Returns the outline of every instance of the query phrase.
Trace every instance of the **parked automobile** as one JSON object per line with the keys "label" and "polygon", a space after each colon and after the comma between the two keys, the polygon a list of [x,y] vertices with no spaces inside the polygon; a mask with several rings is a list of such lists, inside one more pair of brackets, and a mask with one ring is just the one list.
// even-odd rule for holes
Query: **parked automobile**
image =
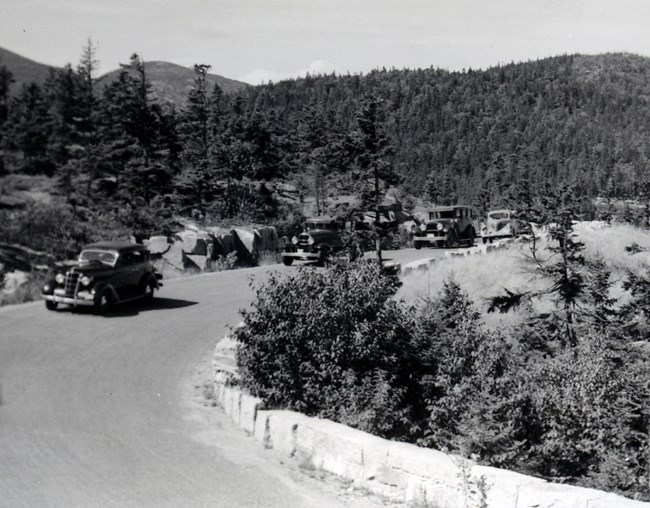
{"label": "parked automobile", "polygon": [[472,207],[463,205],[455,205],[451,206],[436,207],[429,211],[429,219],[413,239],[414,247],[417,249],[424,247],[444,247],[451,248],[463,245],[468,246],[472,246],[476,237],[477,225],[475,212]]}
{"label": "parked automobile", "polygon": [[94,243],[86,246],[82,249],[76,261],[58,263],[55,267],[53,278],[45,283],[41,295],[48,310],[56,310],[61,303],[75,307],[93,307],[102,313],[108,313],[115,305],[137,299],[152,300],[155,292],[162,286],[162,275],[157,272],[149,260],[149,253],[143,245],[127,242],[110,242]]}
{"label": "parked automobile", "polygon": [[290,266],[295,260],[315,261],[320,264],[323,264],[331,254],[343,250],[344,246],[343,234],[345,231],[345,222],[336,218],[324,216],[307,219],[304,225],[303,232],[292,238],[291,242],[286,244],[281,255],[282,261],[286,266]]}
{"label": "parked automobile", "polygon": [[482,240],[484,244],[488,242],[492,243],[495,239],[515,237],[522,233],[526,228],[525,224],[518,218],[517,214],[514,210],[504,209],[488,211],[486,224],[481,231]]}

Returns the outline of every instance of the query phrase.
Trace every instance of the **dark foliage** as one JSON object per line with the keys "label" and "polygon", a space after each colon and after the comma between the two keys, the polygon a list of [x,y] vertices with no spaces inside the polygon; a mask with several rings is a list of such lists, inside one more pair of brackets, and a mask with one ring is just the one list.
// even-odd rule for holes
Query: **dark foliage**
{"label": "dark foliage", "polygon": [[[388,438],[402,439],[469,457],[485,463],[561,481],[617,492],[640,499],[650,499],[648,468],[650,410],[649,363],[621,338],[619,327],[584,321],[574,325],[574,341],[558,341],[555,347],[531,348],[524,328],[516,335],[484,330],[474,304],[453,280],[446,283],[439,297],[424,302],[417,310],[391,300],[395,287],[393,280],[384,278],[374,265],[354,264],[332,267],[324,272],[306,271],[285,279],[274,277],[259,289],[252,310],[244,313],[245,327],[235,332],[240,342],[238,356],[243,384],[266,401],[268,407],[293,409],[338,421]],[[564,308],[545,318],[544,327],[556,321],[558,334],[566,333]],[[597,277],[587,283],[589,293],[608,285],[606,270],[600,266]],[[610,308],[606,298],[584,299],[594,308]],[[637,290],[636,299],[644,298]]]}
{"label": "dark foliage", "polygon": [[410,365],[414,360],[411,355],[408,313],[391,299],[397,288],[396,279],[382,275],[378,266],[362,263],[336,264],[325,271],[302,270],[290,277],[271,276],[258,290],[252,310],[243,312],[245,326],[235,332],[240,345],[237,356],[243,383],[255,394],[263,398],[268,407],[292,409],[342,422],[384,436],[404,439],[409,435],[412,419],[409,414],[412,404]]}

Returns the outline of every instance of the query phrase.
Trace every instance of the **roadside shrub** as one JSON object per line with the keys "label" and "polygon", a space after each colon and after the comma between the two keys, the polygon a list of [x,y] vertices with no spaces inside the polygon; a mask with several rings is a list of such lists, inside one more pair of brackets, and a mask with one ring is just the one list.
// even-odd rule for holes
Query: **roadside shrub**
{"label": "roadside shrub", "polygon": [[48,277],[48,273],[35,271],[30,273],[28,279],[22,284],[17,287],[14,291],[7,293],[0,292],[0,306],[19,304],[37,300],[39,299],[42,292],[43,285]]}
{"label": "roadside shrub", "polygon": [[453,281],[447,281],[439,298],[427,301],[421,310],[414,342],[422,362],[418,376],[426,411],[423,435],[418,441],[419,445],[461,454],[491,465],[513,465],[521,455],[526,432],[529,401],[519,388],[521,381],[518,377],[522,372],[519,352],[508,343],[500,333],[482,330],[479,319],[480,315],[465,292]]}
{"label": "roadside shrub", "polygon": [[254,395],[262,397],[268,407],[297,410],[307,414],[328,418],[381,436],[402,439],[409,435],[412,418],[409,413],[412,400],[411,385],[410,311],[391,299],[398,287],[398,279],[383,275],[375,264],[361,262],[335,264],[322,271],[303,269],[286,278],[274,273],[258,290],[252,310],[243,312],[245,326],[235,331],[239,344],[237,355],[242,381]]}
{"label": "roadside shrub", "polygon": [[648,480],[648,454],[650,450],[648,440],[650,386],[647,374],[649,362],[640,360],[632,353],[623,349],[615,351],[607,344],[602,334],[591,334],[580,337],[576,346],[532,365],[529,391],[535,414],[534,426],[540,433],[531,443],[529,460],[535,471],[544,476],[558,478],[611,491],[618,491],[627,495],[638,494],[650,499]]}
{"label": "roadside shrub", "polygon": [[30,207],[23,211],[10,214],[4,214],[0,216],[0,233],[5,242],[23,245],[38,251],[50,253],[59,259],[68,258],[77,253],[81,246],[96,239],[98,232],[87,224],[81,222],[76,219],[68,206],[38,204]]}

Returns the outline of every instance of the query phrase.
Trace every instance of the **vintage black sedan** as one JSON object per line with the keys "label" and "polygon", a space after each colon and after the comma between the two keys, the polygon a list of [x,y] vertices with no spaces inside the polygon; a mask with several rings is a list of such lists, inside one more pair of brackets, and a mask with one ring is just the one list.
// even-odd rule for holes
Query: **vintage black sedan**
{"label": "vintage black sedan", "polygon": [[90,244],[82,249],[76,261],[71,261],[55,264],[54,277],[45,284],[41,295],[48,310],[57,310],[59,303],[76,307],[80,306],[93,307],[102,313],[109,313],[116,304],[139,299],[153,299],[155,291],[161,287],[161,274],[157,273],[150,261],[148,252],[145,246],[129,242],[109,241]]}

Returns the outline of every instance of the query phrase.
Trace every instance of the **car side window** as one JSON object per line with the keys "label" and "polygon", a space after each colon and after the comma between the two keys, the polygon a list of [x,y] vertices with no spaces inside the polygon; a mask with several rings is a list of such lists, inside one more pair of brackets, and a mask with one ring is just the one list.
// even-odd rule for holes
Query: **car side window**
{"label": "car side window", "polygon": [[137,252],[130,253],[132,254],[132,264],[139,264],[144,262],[144,254],[141,250]]}
{"label": "car side window", "polygon": [[127,252],[120,255],[120,260],[119,264],[123,266],[128,266],[134,264],[133,253],[129,252]]}

